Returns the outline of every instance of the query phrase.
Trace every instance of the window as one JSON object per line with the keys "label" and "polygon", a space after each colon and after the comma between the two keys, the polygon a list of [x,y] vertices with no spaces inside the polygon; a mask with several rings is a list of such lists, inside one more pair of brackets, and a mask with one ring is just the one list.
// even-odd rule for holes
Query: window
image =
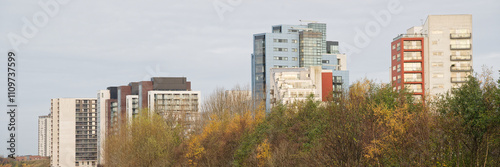
{"label": "window", "polygon": [[432,67],[443,67],[443,62],[433,62],[432,65]]}
{"label": "window", "polygon": [[288,66],[284,65],[275,65],[274,68],[286,68]]}
{"label": "window", "polygon": [[392,45],[392,48],[393,50],[396,49],[396,45]]}
{"label": "window", "polygon": [[280,43],[288,43],[288,39],[273,39],[273,42]]}
{"label": "window", "polygon": [[322,63],[325,64],[329,64],[329,60],[322,60]]}
{"label": "window", "polygon": [[[292,39],[292,43],[297,43],[297,40],[296,39]],[[295,32],[296,32],[296,31],[295,30]]]}
{"label": "window", "polygon": [[396,70],[396,66],[393,66],[392,69],[393,71]]}
{"label": "window", "polygon": [[288,59],[288,57],[280,57],[276,56],[275,55],[274,60],[283,60],[287,61]]}
{"label": "window", "polygon": [[279,48],[275,47],[274,50],[274,51],[281,52],[288,52],[288,48]]}
{"label": "window", "polygon": [[401,60],[401,56],[399,52],[397,55],[397,61],[400,61]]}
{"label": "window", "polygon": [[297,52],[297,48],[292,48],[292,52]]}
{"label": "window", "polygon": [[433,56],[443,56],[443,52],[433,52]]}
{"label": "window", "polygon": [[444,85],[442,84],[434,84],[433,87],[433,89],[444,89]]}
{"label": "window", "polygon": [[299,59],[296,57],[292,57],[292,61],[297,61]]}
{"label": "window", "polygon": [[392,60],[395,60],[396,59],[396,55],[393,55],[392,58]]}
{"label": "window", "polygon": [[401,70],[401,64],[398,64],[397,67],[397,72],[400,72]]}
{"label": "window", "polygon": [[421,63],[419,62],[417,63],[404,63],[404,71],[421,71],[422,69]]}
{"label": "window", "polygon": [[405,73],[404,76],[404,81],[407,82],[421,82],[422,80],[422,74],[418,73]]}
{"label": "window", "polygon": [[404,49],[421,49],[422,47],[421,42],[423,42],[419,40],[417,41],[404,41]]}
{"label": "window", "polygon": [[433,73],[432,76],[434,78],[444,78],[444,74],[442,73]]}
{"label": "window", "polygon": [[421,52],[404,52],[404,58],[405,62],[407,60],[421,60],[422,58]]}
{"label": "window", "polygon": [[411,91],[415,92],[416,93],[422,93],[422,84],[405,84],[405,87]]}
{"label": "window", "polygon": [[393,76],[393,81],[396,81],[396,76]]}

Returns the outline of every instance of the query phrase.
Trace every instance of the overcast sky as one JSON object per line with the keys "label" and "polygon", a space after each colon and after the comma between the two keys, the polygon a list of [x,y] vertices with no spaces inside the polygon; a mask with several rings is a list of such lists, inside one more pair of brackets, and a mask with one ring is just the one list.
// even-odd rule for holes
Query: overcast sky
{"label": "overcast sky", "polygon": [[[37,120],[39,115],[47,115],[50,111],[50,99],[66,97],[95,97],[98,90],[111,86],[123,85],[153,76],[186,77],[192,82],[192,90],[202,91],[202,96],[207,96],[217,87],[230,88],[238,84],[243,85],[250,85],[250,56],[253,48],[252,35],[258,33],[271,32],[271,26],[281,24],[301,24],[300,20],[314,20],[327,24],[327,40],[337,40],[344,46],[349,45],[359,48],[358,52],[347,55],[351,82],[365,77],[382,82],[390,82],[390,41],[399,34],[405,33],[408,28],[419,25],[426,19],[427,15],[438,14],[473,14],[473,49],[474,69],[479,72],[482,65],[492,67],[497,79],[500,61],[500,51],[498,47],[500,23],[500,0],[476,0],[472,1],[460,0],[399,0],[401,10],[392,13],[388,24],[381,25],[371,13],[383,13],[388,10],[389,0],[309,0],[305,1],[289,0],[198,0],[142,1],[120,0],[97,1],[70,0],[65,4],[60,4],[59,11],[52,13],[44,23],[44,10],[37,4],[49,0],[1,0],[0,5],[0,50],[3,55],[0,62],[2,67],[1,78],[6,78],[7,51],[14,48],[6,34],[13,33],[26,38],[27,43],[19,43],[18,58],[18,96],[20,105],[17,122],[18,140],[17,155],[37,155]],[[364,31],[366,25],[373,25],[374,22],[380,27],[380,31],[372,34],[366,46],[361,46],[354,43],[357,28]],[[0,125],[0,155],[6,156],[7,124],[6,113],[2,112]],[[38,16],[38,32],[22,36],[23,18],[33,23],[33,16]],[[1,106],[7,106],[7,88],[6,79],[0,82]]]}

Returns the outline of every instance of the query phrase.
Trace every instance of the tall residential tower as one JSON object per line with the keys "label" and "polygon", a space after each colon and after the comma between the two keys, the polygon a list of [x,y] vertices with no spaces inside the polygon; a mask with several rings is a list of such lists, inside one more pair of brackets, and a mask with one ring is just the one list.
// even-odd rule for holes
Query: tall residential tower
{"label": "tall residential tower", "polygon": [[425,94],[434,95],[444,93],[452,88],[457,88],[467,81],[467,77],[472,74],[472,15],[429,15],[426,21],[422,26],[418,26],[408,29],[406,34],[402,34],[395,38],[391,44],[392,56],[392,79],[395,89],[401,89],[403,86],[409,88],[414,94],[418,98]]}
{"label": "tall residential tower", "polygon": [[[266,111],[269,111],[271,106],[270,92],[271,76],[271,68],[292,68],[318,66],[322,66],[322,68],[332,70],[334,79],[333,84],[338,86],[336,89],[340,91],[348,87],[348,74],[345,63],[345,55],[338,53],[338,42],[326,41],[326,23],[311,22],[306,25],[280,25],[272,26],[272,33],[253,34],[253,39],[254,49],[251,57],[252,61],[251,75],[252,79],[252,95],[255,102],[264,101],[266,106]],[[341,74],[336,71],[343,71]]]}

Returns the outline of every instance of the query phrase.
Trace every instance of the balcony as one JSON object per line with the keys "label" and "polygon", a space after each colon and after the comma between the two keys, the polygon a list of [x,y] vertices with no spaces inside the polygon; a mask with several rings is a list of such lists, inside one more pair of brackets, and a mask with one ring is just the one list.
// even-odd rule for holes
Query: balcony
{"label": "balcony", "polygon": [[422,82],[422,78],[404,78],[404,82]]}
{"label": "balcony", "polygon": [[451,61],[470,61],[472,58],[472,56],[470,55],[451,55],[450,58]]}
{"label": "balcony", "polygon": [[470,50],[471,48],[471,44],[451,44],[450,47],[451,50]]}
{"label": "balcony", "polygon": [[406,72],[411,71],[422,71],[422,68],[420,67],[404,67],[404,71]]}
{"label": "balcony", "polygon": [[450,39],[470,39],[471,37],[471,33],[451,33],[450,35]]}
{"label": "balcony", "polygon": [[472,71],[472,67],[470,66],[451,66],[450,69],[450,71],[455,72],[461,72],[468,71]]}
{"label": "balcony", "polygon": [[463,83],[468,81],[468,78],[466,77],[459,77],[461,78],[457,77],[451,77],[451,82],[454,83]]}
{"label": "balcony", "polygon": [[422,57],[420,56],[404,56],[404,60],[406,61],[417,60],[422,60]]}
{"label": "balcony", "polygon": [[343,79],[333,79],[333,83],[336,84],[343,84],[344,83]]}
{"label": "balcony", "polygon": [[422,46],[416,45],[405,45],[404,48],[406,50],[417,50],[422,49]]}

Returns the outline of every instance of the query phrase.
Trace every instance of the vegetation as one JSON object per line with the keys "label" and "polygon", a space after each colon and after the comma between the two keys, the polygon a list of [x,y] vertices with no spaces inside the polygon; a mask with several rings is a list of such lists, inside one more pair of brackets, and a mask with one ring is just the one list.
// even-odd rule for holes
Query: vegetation
{"label": "vegetation", "polygon": [[50,164],[49,159],[34,160],[26,161],[16,161],[10,158],[6,158],[0,157],[0,167],[46,167],[50,166]]}
{"label": "vegetation", "polygon": [[178,124],[167,124],[164,118],[144,113],[131,124],[108,137],[106,148],[106,166],[500,166],[500,79],[497,83],[487,74],[482,76],[470,77],[467,83],[435,99],[427,98],[426,104],[412,98],[411,93],[404,91],[394,91],[390,85],[378,84],[368,80],[359,81],[351,85],[350,90],[327,102],[316,102],[311,99],[289,105],[279,105],[273,108],[271,112],[265,113],[263,106],[252,109],[250,100],[244,96],[229,99],[221,89],[217,89],[205,102],[203,109],[203,115],[195,132],[184,136],[183,127]]}

